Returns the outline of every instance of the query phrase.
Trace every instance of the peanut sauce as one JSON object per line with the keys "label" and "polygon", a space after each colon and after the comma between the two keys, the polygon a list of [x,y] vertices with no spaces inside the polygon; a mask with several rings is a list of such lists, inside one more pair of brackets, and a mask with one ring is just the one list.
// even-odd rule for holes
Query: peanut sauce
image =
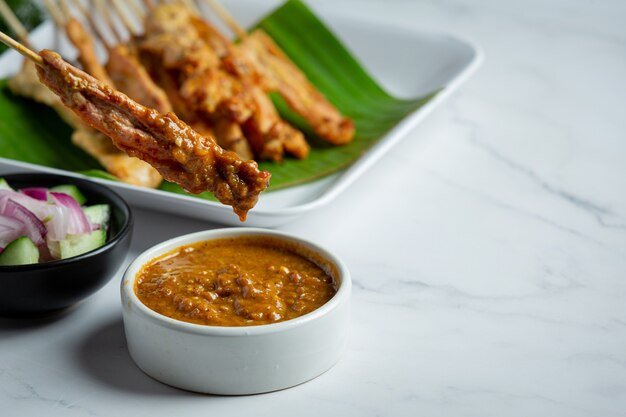
{"label": "peanut sauce", "polygon": [[161,314],[179,320],[198,324],[216,326],[246,326],[268,324],[292,319],[308,313],[320,307],[333,297],[337,290],[334,269],[318,255],[292,243],[269,237],[237,237],[205,241],[180,247],[153,260],[139,271],[135,286],[136,295],[147,307]]}

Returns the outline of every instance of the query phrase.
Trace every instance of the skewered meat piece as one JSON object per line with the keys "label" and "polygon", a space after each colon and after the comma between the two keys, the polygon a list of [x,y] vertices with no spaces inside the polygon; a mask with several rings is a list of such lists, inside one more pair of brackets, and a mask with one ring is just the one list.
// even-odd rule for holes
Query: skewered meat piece
{"label": "skewered meat piece", "polygon": [[246,53],[240,50],[239,46],[235,44],[227,38],[216,28],[207,21],[196,16],[191,16],[191,23],[195,28],[200,36],[215,52],[220,59],[222,65],[228,72],[262,87],[264,91],[271,91],[275,86],[271,81],[261,75],[256,69],[253,61],[248,57]]}
{"label": "skewered meat piece", "polygon": [[148,72],[150,76],[154,81],[165,93],[175,113],[182,119],[189,124],[194,126],[199,117],[196,113],[187,107],[185,100],[181,97],[177,83],[172,74],[160,65],[158,60],[154,57],[141,53],[137,56],[142,65]]}
{"label": "skewered meat piece", "polygon": [[244,132],[256,154],[262,158],[278,161],[282,160],[283,151],[285,151],[301,159],[308,157],[309,146],[301,132],[295,129],[281,119],[272,102],[260,88],[256,87],[249,90],[254,100],[255,110],[251,118],[246,121],[243,126]]}
{"label": "skewered meat piece", "polygon": [[211,118],[219,109],[221,117],[226,117],[238,122],[242,122],[248,119],[252,114],[252,110],[246,88],[241,82],[224,71],[218,68],[207,68],[191,75],[187,78],[183,79],[180,89],[181,96],[192,109],[199,113]]}
{"label": "skewered meat piece", "polygon": [[215,136],[219,145],[225,149],[230,149],[237,153],[242,159],[246,160],[253,159],[252,151],[248,142],[239,124],[233,121],[223,118],[215,121]]}
{"label": "skewered meat piece", "polygon": [[145,162],[138,159],[130,157],[113,145],[110,139],[85,125],[81,119],[71,110],[65,106],[56,94],[39,81],[35,65],[30,61],[25,61],[21,71],[10,79],[8,83],[10,89],[14,94],[29,98],[53,108],[67,124],[76,129],[72,136],[73,143],[95,158],[106,170],[127,183],[154,188],[160,184],[162,178],[154,168]]}
{"label": "skewered meat piece", "polygon": [[[160,184],[162,179],[157,171],[147,163],[136,158],[130,157],[112,144],[111,140],[82,123],[73,127],[77,129],[71,138],[75,144],[100,162],[107,171],[116,176],[126,183],[154,188]],[[111,66],[113,76],[120,82],[121,86],[131,90],[134,94],[147,101],[150,105],[167,103],[167,97],[153,98],[156,86],[151,89],[141,77],[140,64],[133,65],[132,56],[121,46],[110,49],[114,62]],[[105,68],[98,59],[94,43],[89,33],[81,23],[75,17],[69,16],[64,28],[69,39],[78,51],[78,60],[85,71],[99,80],[111,86],[116,85]],[[149,76],[145,74],[150,81]]]}
{"label": "skewered meat piece", "polygon": [[212,191],[223,204],[231,205],[242,221],[246,218],[247,213],[256,203],[259,193],[269,185],[270,173],[259,170],[255,161],[243,161],[233,152],[224,151],[213,140],[201,136],[171,113],[162,115],[133,101],[126,96],[67,63],[55,51],[43,50],[40,54],[44,64],[37,68],[41,81],[56,93],[65,105],[69,107],[87,123],[111,138],[115,145],[129,154],[149,162],[167,179],[177,183],[190,192]]}
{"label": "skewered meat piece", "polygon": [[267,92],[276,91],[280,93],[292,109],[305,118],[319,136],[331,143],[339,145],[350,142],[354,135],[354,127],[352,121],[342,116],[308,80],[302,72],[262,30],[257,30],[245,38],[238,44],[233,44],[214,27],[204,20],[194,17],[192,22],[205,41],[213,48],[222,60],[222,64],[232,73],[250,80]]}
{"label": "skewered meat piece", "polygon": [[160,60],[150,55],[144,54],[140,56],[146,67],[150,69],[150,75],[155,81],[165,92],[173,106],[174,112],[197,132],[202,135],[216,138],[218,145],[225,149],[231,150],[235,152],[244,160],[253,159],[253,155],[249,145],[238,123],[226,117],[209,117],[206,115],[201,115],[189,108],[181,95],[173,75],[160,64]]}
{"label": "skewered meat piece", "polygon": [[185,102],[186,106],[196,112],[209,116],[215,113],[220,103],[223,115],[239,122],[247,119],[252,114],[244,86],[236,79],[220,68],[220,58],[199,36],[196,30],[190,23],[192,15],[182,4],[163,4],[153,9],[146,22],[145,35],[138,43],[138,49],[144,58],[142,62],[151,69],[155,66],[162,66],[170,72],[178,85],[179,95]]}
{"label": "skewered meat piece", "polygon": [[[219,35],[180,4],[165,4],[155,8],[146,23],[146,35],[138,44],[144,64],[151,68],[151,74],[160,72],[159,67],[166,68],[179,87],[178,97],[185,103],[185,107],[218,127],[216,131],[218,142],[230,149],[236,151],[244,158],[249,157],[249,149],[238,137],[255,135],[250,144],[256,155],[264,159],[282,160],[284,148],[282,141],[285,134],[277,137],[275,126],[283,123],[271,102],[251,80],[242,78],[239,74],[229,71],[223,63],[232,50]],[[304,148],[296,150],[295,155],[307,155],[309,146],[301,135],[294,129],[285,128],[280,131],[288,133],[289,138],[297,137],[289,143],[298,143]],[[244,133],[238,132],[232,122],[229,127],[224,123],[223,119],[240,124]],[[189,110],[183,110],[183,119],[188,120]],[[269,104],[271,111],[258,111],[264,110]],[[226,133],[228,137],[219,137]],[[215,36],[216,42],[210,41]]]}
{"label": "skewered meat piece", "polygon": [[79,21],[75,17],[70,17],[65,24],[65,30],[68,37],[71,42],[78,51],[78,60],[85,71],[97,79],[112,86],[115,85],[108,75],[104,67],[98,59],[95,46],[89,33]]}
{"label": "skewered meat piece", "polygon": [[[159,57],[145,51],[140,57],[145,67],[149,69],[152,78],[166,93],[177,115],[199,133],[203,135],[214,136],[221,147],[235,152],[244,160],[252,159],[253,155],[249,145],[238,123],[229,117],[235,111],[231,108],[222,110],[221,105],[216,114],[211,114],[199,112],[189,106],[187,99],[182,97],[178,84],[176,75],[164,68]],[[209,128],[209,124],[213,125],[213,129]],[[228,103],[222,103],[225,107]],[[206,89],[211,87],[205,85]]]}
{"label": "skewered meat piece", "polygon": [[173,111],[172,106],[166,94],[152,79],[146,70],[126,46],[122,44],[118,44],[109,50],[109,57],[106,68],[109,75],[117,89],[127,95],[134,100],[147,107],[153,108],[163,114]]}
{"label": "skewered meat piece", "polygon": [[270,37],[260,30],[255,30],[238,45],[241,50],[253,64],[255,70],[265,79],[261,84],[273,91],[278,91],[290,107],[304,118],[318,135],[332,144],[339,145],[348,143],[354,138],[354,126],[351,120],[341,115],[309,81],[301,71],[278,47]]}
{"label": "skewered meat piece", "polygon": [[264,91],[271,91],[275,89],[272,81],[263,76],[256,70],[253,62],[240,51],[239,47],[228,40],[215,28],[207,22],[195,16],[190,16],[191,23],[196,29],[199,35],[215,52],[221,60],[221,65],[232,75],[243,82],[247,89],[250,97],[253,110],[251,117],[247,119],[243,126],[244,131],[254,151],[261,159],[282,160],[282,154],[286,152],[300,159],[304,159],[309,155],[310,148],[303,134],[283,120]]}

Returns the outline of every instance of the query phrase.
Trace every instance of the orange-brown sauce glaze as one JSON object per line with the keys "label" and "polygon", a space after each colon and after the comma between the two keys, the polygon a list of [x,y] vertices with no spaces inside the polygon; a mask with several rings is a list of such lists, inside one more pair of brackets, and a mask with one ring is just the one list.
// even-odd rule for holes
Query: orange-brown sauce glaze
{"label": "orange-brown sauce glaze", "polygon": [[161,314],[179,320],[203,325],[222,326],[244,326],[268,324],[288,320],[309,313],[326,303],[336,292],[337,284],[331,275],[311,260],[305,250],[276,239],[265,237],[239,237],[206,241],[180,247],[155,259],[141,269],[136,280],[135,291],[140,300],[149,308]]}

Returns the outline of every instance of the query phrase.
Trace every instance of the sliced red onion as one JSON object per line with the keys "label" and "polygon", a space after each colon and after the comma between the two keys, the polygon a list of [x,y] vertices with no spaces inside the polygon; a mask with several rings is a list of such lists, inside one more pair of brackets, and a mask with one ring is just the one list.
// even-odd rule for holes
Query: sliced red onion
{"label": "sliced red onion", "polygon": [[42,221],[49,215],[49,204],[44,201],[39,201],[24,194],[15,191],[5,190],[0,190],[0,212],[2,212],[8,200],[10,199],[26,208],[34,214]]}
{"label": "sliced red onion", "polygon": [[6,202],[10,199],[23,206],[30,211],[48,227],[48,238],[59,241],[65,239],[68,232],[70,213],[70,209],[66,207],[51,203],[47,201],[43,201],[37,200],[22,193],[13,191],[0,190],[0,214],[4,209]]}
{"label": "sliced red onion", "polygon": [[45,243],[45,237],[47,233],[47,230],[44,224],[38,219],[36,215],[20,204],[11,199],[9,199],[4,206],[3,210],[0,214],[7,217],[11,218],[23,223],[25,235],[31,239],[35,245],[41,245]]}
{"label": "sliced red onion", "polygon": [[67,235],[71,216],[69,208],[50,203],[49,208],[49,215],[44,222],[48,229],[48,239],[56,241],[60,241],[65,239]]}
{"label": "sliced red onion", "polygon": [[21,222],[13,218],[6,216],[0,214],[0,246],[2,250],[10,243],[21,236],[25,235],[25,225]]}
{"label": "sliced red onion", "polygon": [[[38,187],[24,189],[19,192],[8,190],[0,190],[0,213],[4,212],[10,199],[33,214],[47,229],[47,238],[52,241],[57,241],[64,240],[68,234],[82,234],[92,232],[92,227],[79,204],[70,196],[64,193],[49,192],[47,189]],[[27,225],[29,230],[35,227],[31,218]]]}
{"label": "sliced red onion", "polygon": [[83,210],[74,198],[64,193],[50,192],[54,201],[60,206],[67,207],[70,211],[69,221],[67,230],[69,234],[82,234],[89,233],[92,231],[90,222],[88,220]]}
{"label": "sliced red onion", "polygon": [[20,194],[21,193],[37,200],[47,202],[48,200],[48,189],[41,187],[34,187],[30,188],[25,188],[20,190]]}

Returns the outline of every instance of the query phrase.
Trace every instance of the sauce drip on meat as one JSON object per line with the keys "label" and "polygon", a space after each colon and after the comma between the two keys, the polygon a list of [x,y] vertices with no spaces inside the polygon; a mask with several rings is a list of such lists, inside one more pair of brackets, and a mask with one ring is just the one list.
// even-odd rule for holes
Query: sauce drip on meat
{"label": "sauce drip on meat", "polygon": [[180,247],[155,259],[141,269],[137,276],[135,291],[139,299],[149,308],[161,314],[179,320],[198,324],[216,326],[246,326],[268,324],[292,319],[310,312],[325,304],[336,293],[337,283],[328,271],[332,268],[318,259],[319,255],[307,253],[305,249],[269,237],[240,237],[206,241]]}

